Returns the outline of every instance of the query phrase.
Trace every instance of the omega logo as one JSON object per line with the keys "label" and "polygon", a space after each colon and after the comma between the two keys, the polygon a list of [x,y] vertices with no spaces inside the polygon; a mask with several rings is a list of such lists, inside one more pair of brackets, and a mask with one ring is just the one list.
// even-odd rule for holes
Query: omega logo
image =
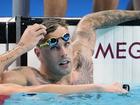
{"label": "omega logo", "polygon": [[[109,43],[106,48],[103,48],[102,44],[100,42],[97,48],[97,51],[95,53],[95,59],[98,59],[100,52],[104,58],[105,58],[107,54],[110,54],[110,56],[112,59],[116,59],[114,58],[119,59],[126,59],[127,58],[126,54],[128,51],[129,56],[134,59],[140,59],[140,42],[133,42],[133,43],[129,45],[128,49],[125,48],[127,44],[127,42],[117,42],[115,48],[116,46],[115,53],[113,51],[111,44]],[[136,52],[132,51],[134,50],[134,47]]]}

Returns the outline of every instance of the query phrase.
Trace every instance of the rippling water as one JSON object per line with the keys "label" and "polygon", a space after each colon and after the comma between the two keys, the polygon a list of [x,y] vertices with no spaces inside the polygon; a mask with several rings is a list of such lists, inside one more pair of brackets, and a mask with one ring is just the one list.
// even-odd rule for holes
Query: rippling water
{"label": "rippling water", "polygon": [[93,92],[87,93],[80,93],[76,94],[62,95],[46,93],[34,93],[30,94],[26,93],[15,94],[10,97],[10,98],[5,101],[4,105],[140,105],[140,85],[139,87],[137,86],[130,90],[131,91],[127,94],[123,94],[109,93],[97,93]]}

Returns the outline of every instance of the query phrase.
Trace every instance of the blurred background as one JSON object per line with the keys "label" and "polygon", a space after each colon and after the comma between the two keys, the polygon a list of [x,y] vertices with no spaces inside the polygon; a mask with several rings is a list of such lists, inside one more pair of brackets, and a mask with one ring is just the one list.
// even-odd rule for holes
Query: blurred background
{"label": "blurred background", "polygon": [[[92,7],[93,9],[92,3],[93,5],[92,1],[93,2],[92,0],[68,0],[67,10],[66,15],[66,17],[80,17],[84,16],[84,15],[92,12]],[[30,0],[30,16],[33,16],[38,17],[43,16],[44,10],[43,0]],[[0,17],[11,17],[12,15],[12,1],[14,0],[0,0]],[[118,8],[119,9],[123,10],[126,9],[128,4],[129,0],[120,0]]]}

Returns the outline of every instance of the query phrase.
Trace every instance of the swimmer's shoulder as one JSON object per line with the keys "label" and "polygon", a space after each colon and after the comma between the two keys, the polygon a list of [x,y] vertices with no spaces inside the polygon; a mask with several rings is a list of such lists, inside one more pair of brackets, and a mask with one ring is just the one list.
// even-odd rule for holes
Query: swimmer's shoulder
{"label": "swimmer's shoulder", "polygon": [[22,67],[18,67],[13,69],[12,71],[14,72],[18,72],[20,74],[25,76],[27,80],[33,79],[34,78],[35,80],[36,77],[41,75],[38,69],[35,68],[30,66],[24,66]]}
{"label": "swimmer's shoulder", "polygon": [[11,73],[16,73],[24,75],[31,74],[34,72],[38,72],[38,70],[36,68],[28,66],[18,66],[20,67],[16,67],[12,69],[8,70],[5,71],[4,74]]}
{"label": "swimmer's shoulder", "polygon": [[13,83],[21,85],[27,85],[28,82],[30,78],[34,77],[35,73],[39,71],[35,68],[26,66],[22,66],[24,67],[18,67],[8,70],[4,72],[3,72],[1,76],[2,76],[2,83]]}

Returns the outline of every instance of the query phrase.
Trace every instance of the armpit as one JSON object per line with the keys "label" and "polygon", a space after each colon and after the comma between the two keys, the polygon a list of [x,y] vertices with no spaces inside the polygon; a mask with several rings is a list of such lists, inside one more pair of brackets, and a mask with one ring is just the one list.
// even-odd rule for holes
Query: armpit
{"label": "armpit", "polygon": [[74,67],[77,72],[79,72],[80,76],[79,77],[79,81],[82,81],[79,83],[92,83],[93,81],[93,66],[92,55],[91,50],[84,46],[81,46],[80,49],[78,49],[76,50],[74,56],[75,54],[74,59]]}

